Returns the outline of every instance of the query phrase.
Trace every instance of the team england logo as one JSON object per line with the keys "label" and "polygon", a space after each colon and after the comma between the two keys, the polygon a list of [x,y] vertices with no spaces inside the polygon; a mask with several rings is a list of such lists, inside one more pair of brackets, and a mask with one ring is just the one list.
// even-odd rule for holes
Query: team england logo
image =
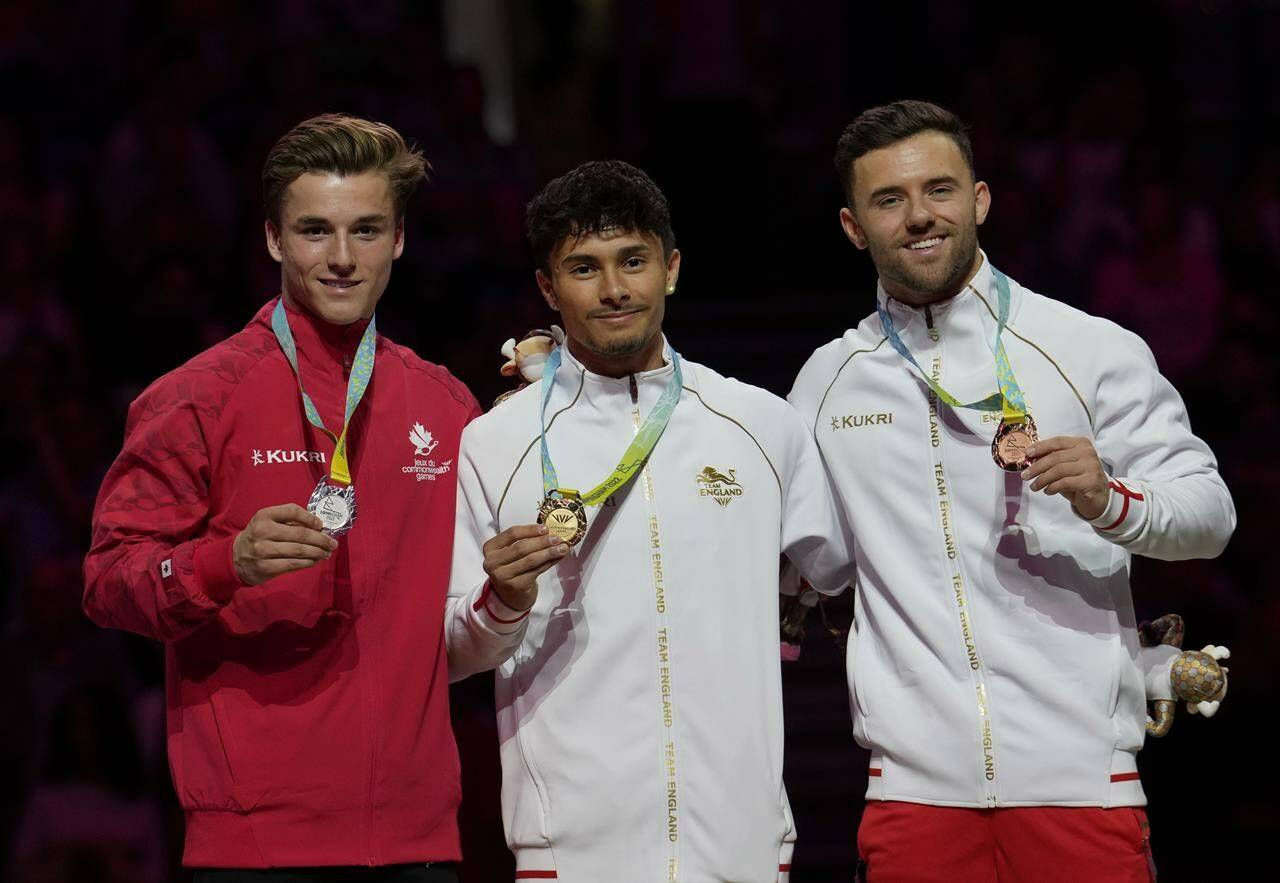
{"label": "team england logo", "polygon": [[736,479],[736,469],[729,469],[723,472],[711,466],[707,466],[697,475],[696,480],[698,487],[699,496],[712,498],[720,507],[727,507],[732,500],[742,495],[744,491],[742,486]]}
{"label": "team england logo", "polygon": [[452,459],[438,463],[429,456],[440,443],[420,422],[415,422],[409,431],[408,440],[414,447],[414,456],[413,465],[402,467],[402,473],[415,475],[417,481],[434,481],[439,476],[447,473],[451,470]]}

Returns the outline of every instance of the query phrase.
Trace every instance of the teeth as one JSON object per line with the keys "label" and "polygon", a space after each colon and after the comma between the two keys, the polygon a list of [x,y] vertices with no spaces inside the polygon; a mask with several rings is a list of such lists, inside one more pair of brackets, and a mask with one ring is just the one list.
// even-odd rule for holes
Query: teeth
{"label": "teeth", "polygon": [[940,243],[942,241],[942,237],[934,237],[929,239],[920,241],[906,246],[910,249],[915,250],[925,249]]}

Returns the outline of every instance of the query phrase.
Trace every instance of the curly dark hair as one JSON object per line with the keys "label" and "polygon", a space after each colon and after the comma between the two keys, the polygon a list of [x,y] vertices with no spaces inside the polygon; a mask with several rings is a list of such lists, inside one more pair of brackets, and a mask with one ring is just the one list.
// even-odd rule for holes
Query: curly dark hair
{"label": "curly dark hair", "polygon": [[669,257],[676,246],[667,199],[651,178],[638,168],[620,160],[589,161],[548,183],[529,203],[526,210],[526,229],[538,268],[548,273],[551,254],[567,236],[579,237],[616,229],[631,232],[654,234],[662,241],[665,257]]}
{"label": "curly dark hair", "polygon": [[963,122],[952,112],[931,102],[915,100],[902,100],[864,110],[855,120],[846,127],[838,139],[834,162],[847,205],[853,208],[853,165],[855,160],[869,152],[895,144],[926,131],[935,131],[950,137],[960,150],[971,172],[975,169],[972,147]]}

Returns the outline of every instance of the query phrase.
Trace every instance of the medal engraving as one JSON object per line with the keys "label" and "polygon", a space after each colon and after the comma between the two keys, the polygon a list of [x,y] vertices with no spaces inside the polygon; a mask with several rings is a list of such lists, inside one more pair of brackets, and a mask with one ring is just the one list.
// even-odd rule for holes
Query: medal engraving
{"label": "medal engraving", "polygon": [[354,487],[350,485],[344,487],[331,484],[323,478],[313,491],[306,508],[323,522],[322,532],[332,537],[341,536],[352,529],[356,515],[356,508]]}
{"label": "medal engraving", "polygon": [[1025,451],[1039,440],[1037,429],[1030,415],[1026,415],[1024,423],[1001,422],[992,444],[992,457],[997,466],[1006,471],[1019,472],[1029,464],[1030,460]]}
{"label": "medal engraving", "polygon": [[537,523],[546,526],[548,532],[560,538],[569,546],[576,545],[585,534],[587,523],[585,506],[577,496],[556,496],[548,495],[540,504],[537,517]]}

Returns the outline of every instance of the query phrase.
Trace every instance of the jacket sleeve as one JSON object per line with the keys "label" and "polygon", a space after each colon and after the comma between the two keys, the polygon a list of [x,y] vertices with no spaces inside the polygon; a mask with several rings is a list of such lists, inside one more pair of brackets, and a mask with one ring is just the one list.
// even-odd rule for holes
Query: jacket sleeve
{"label": "jacket sleeve", "polygon": [[526,630],[529,611],[519,611],[509,607],[492,591],[483,568],[483,544],[498,533],[498,525],[472,455],[475,444],[473,432],[469,429],[464,431],[460,445],[454,549],[445,616],[445,633],[451,683],[495,667],[512,657]]}
{"label": "jacket sleeve", "polygon": [[783,430],[786,455],[779,474],[782,490],[781,548],[791,565],[816,589],[825,594],[837,594],[854,581],[854,541],[841,507],[835,499],[832,485],[816,443],[799,414],[788,404],[780,403],[784,413],[779,415]]}
{"label": "jacket sleeve", "polygon": [[1097,534],[1135,554],[1167,560],[1215,557],[1221,553],[1235,528],[1236,518],[1232,497],[1218,473],[1216,459],[1206,444],[1192,433],[1185,407],[1177,391],[1159,372],[1150,350],[1137,336],[1124,332],[1106,347],[1109,351],[1097,385],[1094,445],[1110,476],[1111,492],[1107,509],[1092,523]]}
{"label": "jacket sleeve", "polygon": [[209,509],[209,456],[194,405],[178,386],[161,380],[130,406],[123,449],[106,475],[93,514],[91,547],[84,564],[85,588],[82,608],[95,623],[162,640],[179,640],[216,616],[240,584],[231,561],[232,537],[209,539],[203,536]]}

